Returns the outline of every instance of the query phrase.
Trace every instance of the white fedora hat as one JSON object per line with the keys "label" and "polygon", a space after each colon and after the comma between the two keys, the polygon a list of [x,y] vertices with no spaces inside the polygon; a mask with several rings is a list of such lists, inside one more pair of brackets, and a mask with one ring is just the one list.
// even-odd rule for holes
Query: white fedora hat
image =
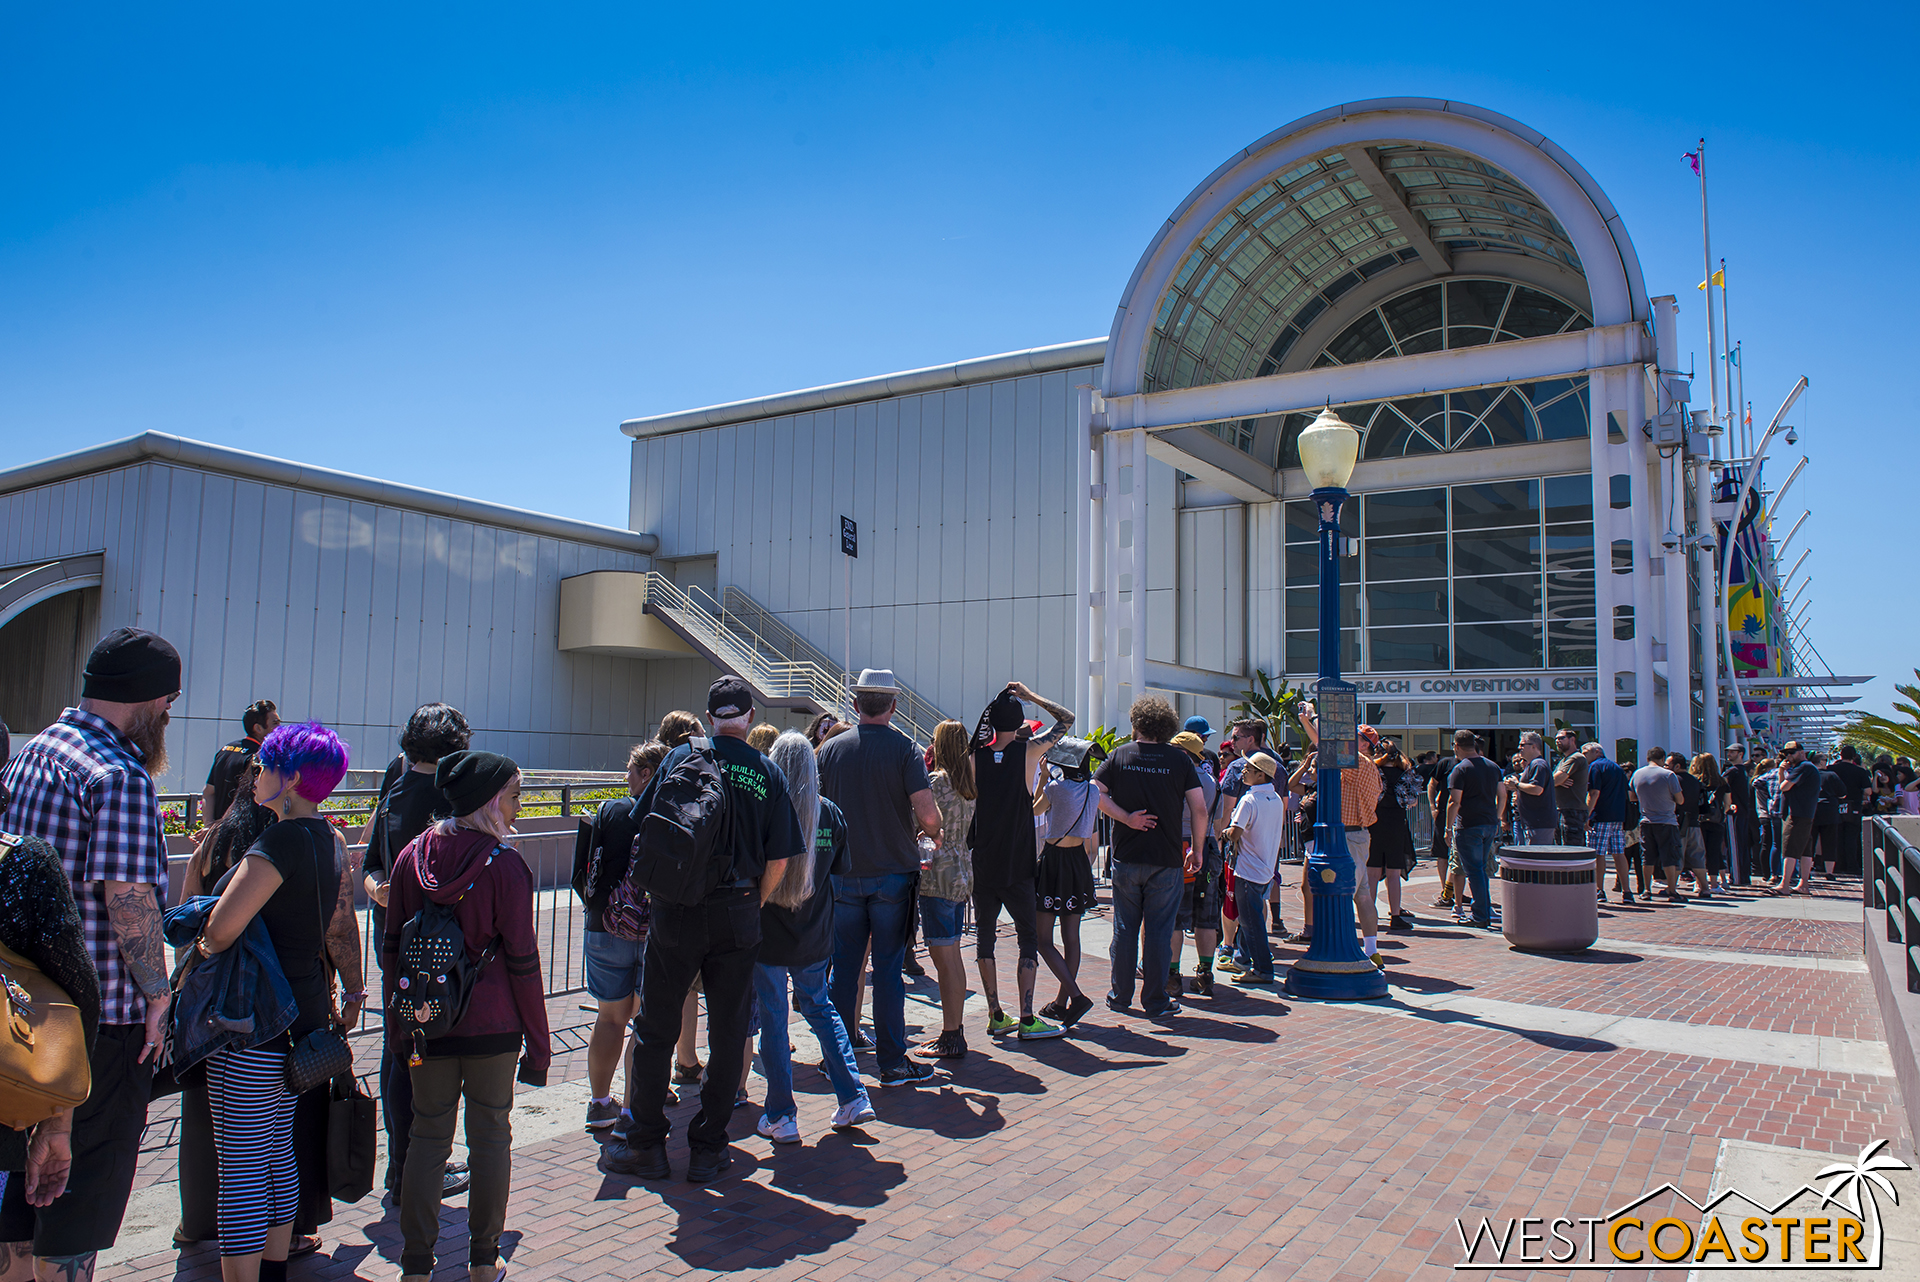
{"label": "white fedora hat", "polygon": [[878,692],[897,693],[899,688],[894,672],[889,669],[874,669],[869,668],[861,671],[853,686],[855,692]]}

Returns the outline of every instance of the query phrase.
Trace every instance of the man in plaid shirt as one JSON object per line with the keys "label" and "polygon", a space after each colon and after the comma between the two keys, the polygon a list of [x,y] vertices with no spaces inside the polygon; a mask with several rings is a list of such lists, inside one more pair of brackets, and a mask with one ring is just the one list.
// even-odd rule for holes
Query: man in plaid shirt
{"label": "man in plaid shirt", "polygon": [[95,1253],[113,1245],[128,1201],[170,989],[160,916],[167,884],[166,854],[152,773],[165,770],[167,710],[180,693],[181,660],[172,646],[153,633],[123,627],[102,640],[88,660],[80,703],[31,740],[7,765],[2,781],[12,798],[9,826],[45,840],[57,851],[69,875],[100,984],[102,1004],[89,1099],[70,1116],[70,1134],[34,1136],[48,1170],[68,1165],[65,1190],[37,1205],[29,1203],[24,1180],[9,1180],[0,1209],[0,1241],[5,1243],[7,1275],[24,1277],[25,1256],[36,1258],[40,1276],[92,1278]]}

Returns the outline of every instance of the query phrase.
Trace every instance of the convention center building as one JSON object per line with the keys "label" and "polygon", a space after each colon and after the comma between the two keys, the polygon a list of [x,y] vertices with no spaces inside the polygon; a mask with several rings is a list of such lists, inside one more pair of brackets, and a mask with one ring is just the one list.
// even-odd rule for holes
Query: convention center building
{"label": "convention center building", "polygon": [[461,704],[488,745],[551,768],[611,769],[670,707],[694,708],[717,667],[748,677],[777,722],[842,705],[847,669],[890,667],[905,686],[902,718],[923,740],[940,715],[968,722],[1009,678],[1077,707],[1083,725],[1123,725],[1134,694],[1157,689],[1219,726],[1258,672],[1308,683],[1317,669],[1316,534],[1295,439],[1326,405],[1365,433],[1344,513],[1342,668],[1360,686],[1361,716],[1420,751],[1454,728],[1481,730],[1502,753],[1525,731],[1564,722],[1615,750],[1637,743],[1701,748],[1719,717],[1715,659],[1701,654],[1696,489],[1686,481],[1688,383],[1678,369],[1675,298],[1649,296],[1622,218],[1578,161],[1526,125],[1459,102],[1396,98],[1338,106],[1289,124],[1228,158],[1171,213],[1130,271],[1107,336],[633,420],[629,529],[618,530],[152,434],[0,473],[0,714],[20,730],[69,699],[90,639],[120,623],[156,627],[187,657],[183,757],[201,767],[253,697],[342,726],[383,758],[408,710],[428,698]]}

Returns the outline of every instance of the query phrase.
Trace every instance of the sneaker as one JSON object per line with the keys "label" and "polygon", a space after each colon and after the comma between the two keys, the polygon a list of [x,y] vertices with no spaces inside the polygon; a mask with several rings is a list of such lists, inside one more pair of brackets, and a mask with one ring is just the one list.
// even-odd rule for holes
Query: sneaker
{"label": "sneaker", "polygon": [[763,1115],[755,1128],[758,1134],[771,1140],[776,1143],[793,1144],[799,1143],[801,1138],[797,1125],[797,1117],[791,1116],[775,1119]]}
{"label": "sneaker", "polygon": [[1378,953],[1373,953],[1369,958],[1377,968],[1383,971],[1387,968],[1387,964],[1383,956]]}
{"label": "sneaker", "polygon": [[1148,1018],[1156,1020],[1170,1018],[1182,1014],[1182,1006],[1178,1000],[1169,999],[1165,1005],[1157,1009],[1148,1010],[1145,1012]]}
{"label": "sneaker", "polygon": [[910,954],[901,966],[903,974],[916,977],[925,977],[926,973],[925,968]]}
{"label": "sneaker", "polygon": [[1622,896],[1621,901],[1622,905],[1632,905],[1636,903],[1634,893],[1630,891],[1621,892]]}
{"label": "sneaker", "polygon": [[1271,986],[1274,982],[1274,976],[1270,974],[1264,975],[1249,971],[1234,977],[1232,981],[1236,986]]}
{"label": "sneaker", "polygon": [[1193,992],[1197,995],[1210,997],[1214,995],[1214,979],[1211,969],[1198,969],[1193,978]]}
{"label": "sneaker", "polygon": [[609,1098],[603,1102],[598,1100],[590,1101],[586,1116],[586,1127],[590,1130],[599,1130],[612,1127],[620,1118],[622,1110],[619,1103]]}
{"label": "sneaker", "polygon": [[994,1011],[989,1014],[987,1029],[990,1036],[1000,1036],[1017,1030],[1019,1026],[1018,1022],[1003,1011]]}
{"label": "sneaker", "polygon": [[1019,1022],[1017,1029],[1017,1040],[1041,1040],[1057,1038],[1064,1036],[1064,1029],[1040,1019],[1036,1015]]}
{"label": "sneaker", "polygon": [[843,1131],[873,1122],[876,1118],[876,1114],[867,1097],[863,1094],[846,1104],[840,1106],[836,1111],[831,1122],[832,1130]]}
{"label": "sneaker", "polygon": [[860,1029],[856,1028],[849,1030],[849,1041],[852,1049],[857,1052],[872,1053],[877,1048],[873,1038]]}
{"label": "sneaker", "polygon": [[1430,906],[1435,908],[1454,907],[1454,899],[1450,896],[1443,896],[1431,902]]}
{"label": "sneaker", "polygon": [[882,1085],[916,1084],[936,1076],[934,1069],[929,1065],[913,1062],[909,1060],[893,1068],[882,1070],[879,1076]]}
{"label": "sneaker", "polygon": [[1247,969],[1241,962],[1227,955],[1220,955],[1215,958],[1215,969],[1225,971],[1232,975],[1245,974]]}
{"label": "sneaker", "polygon": [[629,1134],[634,1121],[632,1113],[626,1109],[622,1108],[618,1119],[613,1123],[610,1133],[613,1139],[621,1144],[627,1143]]}
{"label": "sneaker", "polygon": [[442,1197],[449,1197],[467,1191],[471,1185],[471,1175],[467,1164],[463,1162],[448,1162],[443,1175]]}
{"label": "sneaker", "polygon": [[1065,1003],[1060,999],[1056,998],[1042,1006],[1038,1012],[1039,1016],[1049,1020],[1058,1021],[1064,1018],[1066,1007]]}
{"label": "sneaker", "polygon": [[731,1164],[731,1157],[727,1148],[723,1146],[714,1148],[693,1148],[690,1153],[686,1176],[688,1182],[705,1183],[714,1180]]}
{"label": "sneaker", "polygon": [[623,1144],[603,1146],[597,1164],[600,1171],[642,1179],[668,1179],[671,1174],[664,1143],[633,1147]]}
{"label": "sneaker", "polygon": [[671,1080],[675,1084],[686,1085],[699,1083],[705,1065],[696,1060],[694,1064],[690,1066],[682,1065],[676,1062],[673,1067]]}
{"label": "sneaker", "polygon": [[1131,1010],[1130,999],[1122,999],[1115,994],[1111,992],[1105,996],[1105,1003],[1108,1009],[1117,1013],[1127,1013]]}
{"label": "sneaker", "polygon": [[1283,942],[1290,945],[1304,946],[1311,944],[1311,935],[1296,932],[1288,934],[1283,937]]}
{"label": "sneaker", "polygon": [[1078,1023],[1093,1008],[1094,1002],[1083,993],[1067,1001],[1059,1021],[1064,1027],[1070,1027]]}

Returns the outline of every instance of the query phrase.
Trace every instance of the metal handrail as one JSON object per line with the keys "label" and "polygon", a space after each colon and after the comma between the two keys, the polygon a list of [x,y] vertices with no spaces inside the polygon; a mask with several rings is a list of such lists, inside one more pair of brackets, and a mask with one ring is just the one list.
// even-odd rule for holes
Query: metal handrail
{"label": "metal handrail", "polygon": [[[557,793],[562,816],[573,816],[576,794],[625,785],[626,775],[621,772],[549,772],[523,771],[522,808],[554,804],[553,800],[542,800],[545,795]],[[359,824],[371,816],[374,800],[380,795],[377,788],[336,790],[326,799],[328,803],[364,801],[364,805],[331,805],[322,815],[356,817]],[[184,825],[190,831],[196,826],[202,793],[159,793],[158,804],[164,809],[173,805],[182,805]],[[580,802],[589,808],[598,803]]]}
{"label": "metal handrail", "polygon": [[1901,945],[1906,959],[1907,992],[1920,994],[1920,852],[1883,816],[1870,816],[1866,839],[1870,850],[1869,874],[1863,886],[1863,897],[1867,910],[1885,912],[1886,941]]}
{"label": "metal handrail", "polygon": [[[696,586],[684,589],[656,572],[645,575],[644,590],[646,603],[664,611],[695,635],[732,669],[768,697],[805,700],[822,710],[850,716],[850,696],[844,671],[771,612],[735,587],[724,588],[721,601]],[[919,742],[930,742],[934,725],[942,718],[940,712],[911,689],[902,687],[896,726]]]}

